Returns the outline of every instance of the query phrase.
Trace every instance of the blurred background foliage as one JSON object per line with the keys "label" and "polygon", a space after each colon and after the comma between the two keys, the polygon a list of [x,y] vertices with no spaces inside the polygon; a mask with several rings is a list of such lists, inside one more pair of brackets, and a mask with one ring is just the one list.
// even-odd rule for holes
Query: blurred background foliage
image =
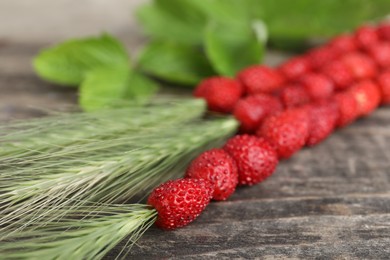
{"label": "blurred background foliage", "polygon": [[129,100],[142,104],[155,94],[160,83],[164,83],[192,88],[204,78],[214,75],[221,75],[234,77],[239,70],[250,65],[262,63],[267,47],[284,51],[303,51],[316,41],[324,41],[338,34],[346,33],[365,23],[376,23],[390,13],[390,0],[324,0],[318,1],[308,0],[153,0],[139,7],[135,13],[144,34],[148,37],[148,41],[137,57],[130,57],[122,44],[110,35],[70,40],[43,51],[37,56],[34,63],[37,73],[45,79],[58,84],[80,86],[80,104],[84,110],[88,111],[125,103]]}

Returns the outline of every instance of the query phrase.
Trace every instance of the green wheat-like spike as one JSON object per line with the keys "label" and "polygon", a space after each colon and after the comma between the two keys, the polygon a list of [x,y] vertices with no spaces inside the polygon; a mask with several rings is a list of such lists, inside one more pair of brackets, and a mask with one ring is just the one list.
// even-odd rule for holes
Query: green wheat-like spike
{"label": "green wheat-like spike", "polygon": [[187,164],[203,150],[218,146],[237,130],[237,121],[231,118],[207,120],[201,118],[205,109],[204,101],[197,100],[187,101],[154,104],[144,109],[135,107],[128,110],[111,110],[96,114],[78,114],[47,118],[0,127],[0,235],[0,256],[4,256],[8,259],[99,259],[124,238],[130,236],[129,244],[133,243],[155,220],[156,212],[147,207],[132,204],[117,206],[107,204],[139,201],[147,195],[150,190],[158,184],[172,178],[181,177]]}
{"label": "green wheat-like spike", "polygon": [[30,162],[55,152],[59,152],[85,143],[89,143],[102,140],[106,140],[123,135],[137,135],[142,126],[143,131],[156,130],[160,126],[168,125],[190,120],[195,118],[199,118],[205,112],[205,104],[201,99],[196,100],[176,100],[161,102],[156,102],[145,107],[136,106],[124,109],[109,110],[92,113],[64,114],[59,116],[40,119],[27,122],[22,122],[10,125],[0,126],[0,169],[3,169],[11,163],[15,163],[11,166],[17,166],[21,162],[26,162],[27,156]]}
{"label": "green wheat-like spike", "polygon": [[[85,201],[92,201],[104,203],[122,202],[130,199],[137,195],[142,196],[154,186],[170,178],[181,176],[184,167],[199,153],[208,147],[217,146],[237,129],[237,122],[233,119],[224,118],[219,120],[184,122],[173,125],[156,127],[157,131],[151,131],[143,134],[143,131],[135,135],[125,135],[115,138],[89,143],[83,145],[77,144],[77,149],[71,149],[72,144],[68,144],[66,153],[61,154],[53,153],[46,153],[43,157],[22,167],[16,166],[13,170],[11,175],[4,174],[0,190],[0,199],[3,203],[0,207],[0,223],[3,238],[14,232],[18,232],[37,222],[42,218],[51,215],[54,221],[62,217],[64,207],[75,209],[84,205]],[[82,146],[91,144],[100,147],[92,150],[86,149]]]}
{"label": "green wheat-like spike", "polygon": [[[153,224],[158,213],[147,205],[135,204],[130,205],[93,205],[81,207],[77,210],[64,208],[69,214],[60,220],[55,222],[50,222],[49,215],[34,224],[38,227],[32,229],[28,229],[21,233],[15,233],[10,236],[0,244],[0,255],[6,259],[35,259],[39,260],[54,259],[61,259],[65,260],[70,259],[78,260],[87,259],[101,259],[123,239],[127,238],[127,248],[124,248],[122,253],[126,253],[149,226]],[[96,208],[101,209],[96,212]]]}
{"label": "green wheat-like spike", "polygon": [[[133,244],[156,218],[156,212],[148,207],[133,204],[117,206],[107,204],[139,201],[145,197],[152,188],[168,179],[182,177],[185,166],[202,151],[208,148],[218,146],[237,130],[237,122],[231,118],[223,118],[210,120],[200,119],[205,109],[205,102],[198,100],[154,104],[145,109],[135,107],[128,110],[111,110],[97,114],[74,114],[42,119],[0,127],[0,241],[0,255],[10,259],[100,259],[125,237],[130,236],[129,244]],[[134,118],[128,115],[135,112]]]}
{"label": "green wheat-like spike", "polygon": [[[198,118],[204,113],[205,105],[202,100],[187,100],[183,101],[174,101],[152,105],[145,108],[135,107],[128,109],[103,111],[97,114],[76,114],[37,120],[25,123],[21,123],[0,128],[4,133],[0,138],[0,188],[13,185],[13,181],[18,181],[25,178],[34,179],[31,169],[37,168],[43,170],[37,171],[42,175],[47,172],[52,173],[48,168],[56,168],[61,171],[63,167],[84,163],[83,155],[87,153],[91,155],[113,147],[118,148],[118,143],[123,138],[127,148],[132,144],[136,147],[140,145],[138,140],[154,134],[164,127],[178,124]],[[55,159],[62,158],[62,160]]]}

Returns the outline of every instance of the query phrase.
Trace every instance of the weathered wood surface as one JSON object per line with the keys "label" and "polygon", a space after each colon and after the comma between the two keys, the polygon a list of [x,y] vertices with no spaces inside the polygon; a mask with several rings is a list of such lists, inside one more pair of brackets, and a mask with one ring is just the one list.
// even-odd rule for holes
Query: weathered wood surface
{"label": "weathered wood surface", "polygon": [[370,118],[364,119],[347,128],[333,134],[328,140],[314,148],[303,150],[291,159],[281,163],[276,173],[262,184],[249,188],[240,188],[228,202],[212,203],[198,220],[186,228],[173,232],[164,232],[154,229],[146,233],[139,243],[133,249],[131,256],[154,258],[169,257],[191,259],[201,258],[208,259],[235,258],[273,258],[366,259],[390,259],[390,185],[389,181],[390,171],[390,109],[383,108],[374,113]]}
{"label": "weathered wood surface", "polygon": [[[255,258],[269,259],[282,258],[357,259],[390,259],[390,108],[381,108],[368,118],[360,120],[351,126],[336,132],[325,142],[313,148],[303,150],[291,159],[281,163],[276,173],[262,184],[248,188],[241,188],[226,202],[212,203],[197,221],[185,228],[170,232],[164,232],[154,228],[150,229],[133,248],[128,258],[139,259],[156,259],[167,258],[190,259]],[[41,116],[47,111],[56,110],[66,111],[74,107],[77,97],[75,90],[46,83],[35,77],[30,65],[32,56],[42,47],[62,37],[39,41],[35,38],[29,42],[14,38],[10,35],[2,38],[0,33],[0,124],[4,124],[11,119]],[[106,257],[111,260],[121,249],[122,243]],[[126,43],[134,47],[134,40]]]}

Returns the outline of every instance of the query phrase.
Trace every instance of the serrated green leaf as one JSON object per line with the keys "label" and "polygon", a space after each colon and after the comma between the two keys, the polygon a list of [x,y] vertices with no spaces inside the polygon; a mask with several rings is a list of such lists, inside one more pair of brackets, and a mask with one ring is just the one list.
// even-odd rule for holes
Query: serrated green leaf
{"label": "serrated green leaf", "polygon": [[193,3],[193,0],[157,0],[152,4],[143,6],[137,10],[137,16],[145,30],[147,34],[158,39],[169,40],[173,40],[179,43],[190,44],[200,44],[202,40],[202,34],[203,28],[207,21],[204,13],[199,10]]}
{"label": "serrated green leaf", "polygon": [[147,45],[141,54],[138,63],[138,67],[144,72],[164,80],[176,83],[183,84],[192,85],[196,84],[205,77],[215,74],[203,53],[198,49],[191,46],[165,41],[154,41]]}
{"label": "serrated green leaf", "polygon": [[92,69],[106,67],[124,67],[128,68],[130,63],[128,55],[122,44],[114,38],[106,34],[99,37],[95,37],[80,39],[70,40],[48,49],[44,50],[34,58],[34,67],[39,76],[51,82],[59,84],[77,86],[84,80],[86,74]]}
{"label": "serrated green leaf", "polygon": [[80,93],[79,102],[82,108],[86,111],[93,111],[109,107],[120,107],[130,103],[131,102],[141,103],[149,99],[157,90],[156,84],[139,73],[123,68],[101,68],[90,71],[80,87]]}
{"label": "serrated green leaf", "polygon": [[266,33],[264,27],[259,26],[261,23],[257,21],[247,25],[247,27],[243,27],[238,31],[232,31],[232,27],[214,22],[209,24],[205,32],[204,39],[204,43],[207,56],[211,61],[214,68],[220,74],[234,77],[239,70],[252,64],[256,64],[261,62],[266,38]]}

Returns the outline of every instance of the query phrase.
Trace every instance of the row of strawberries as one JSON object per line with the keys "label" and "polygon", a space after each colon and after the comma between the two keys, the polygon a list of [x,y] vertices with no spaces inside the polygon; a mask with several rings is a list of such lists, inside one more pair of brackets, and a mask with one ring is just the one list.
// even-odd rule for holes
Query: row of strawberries
{"label": "row of strawberries", "polygon": [[362,116],[368,115],[381,104],[390,104],[390,23],[384,23],[377,27],[369,26],[360,27],[353,35],[340,35],[323,46],[312,50],[302,56],[292,58],[275,69],[260,65],[251,66],[238,73],[236,80],[225,77],[212,77],[200,82],[193,95],[206,99],[210,111],[225,113],[232,113],[241,124],[240,130],[243,134],[235,136],[228,140],[222,149],[212,149],[201,154],[190,164],[186,172],[186,178],[168,181],[155,189],[148,198],[148,203],[158,211],[157,226],[167,230],[184,226],[191,222],[201,213],[211,200],[226,200],[235,190],[237,185],[253,185],[264,180],[274,172],[280,159],[288,158],[306,145],[311,146],[319,143],[332,133],[335,128],[345,126]]}

